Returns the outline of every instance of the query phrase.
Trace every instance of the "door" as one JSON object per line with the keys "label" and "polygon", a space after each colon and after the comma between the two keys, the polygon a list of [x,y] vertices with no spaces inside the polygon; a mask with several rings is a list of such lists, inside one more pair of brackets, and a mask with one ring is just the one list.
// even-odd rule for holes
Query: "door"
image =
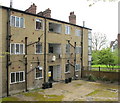
{"label": "door", "polygon": [[50,82],[53,81],[53,66],[49,66],[49,80]]}

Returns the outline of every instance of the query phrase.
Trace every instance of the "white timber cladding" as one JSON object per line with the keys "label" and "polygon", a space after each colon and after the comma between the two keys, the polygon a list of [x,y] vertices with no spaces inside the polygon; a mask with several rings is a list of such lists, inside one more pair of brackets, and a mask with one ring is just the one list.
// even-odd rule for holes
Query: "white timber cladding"
{"label": "white timber cladding", "polygon": [[25,28],[25,19],[22,17],[15,16],[11,15],[10,18],[10,25],[15,27],[24,28]]}

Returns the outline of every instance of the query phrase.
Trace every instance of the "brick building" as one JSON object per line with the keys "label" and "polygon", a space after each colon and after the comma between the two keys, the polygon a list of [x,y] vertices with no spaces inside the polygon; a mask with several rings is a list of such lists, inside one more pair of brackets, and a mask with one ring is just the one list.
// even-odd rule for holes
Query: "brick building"
{"label": "brick building", "polygon": [[91,29],[82,26],[76,25],[76,16],[73,11],[70,13],[69,18],[69,23],[67,22],[58,20],[51,18],[51,11],[49,8],[44,11],[42,11],[38,13],[36,13],[37,6],[33,3],[27,10],[23,11],[15,9],[2,6],[0,8],[0,15],[1,13],[0,20],[0,28],[2,32],[0,34],[1,35],[0,42],[1,40],[0,49],[1,54],[0,61],[0,69],[2,70],[0,75],[2,79],[0,84],[2,91],[0,97],[4,96],[17,92],[30,90],[34,88],[38,88],[42,87],[42,84],[49,81],[55,82],[57,81],[61,81],[69,78],[76,79],[80,79],[82,76],[82,70],[85,69],[89,69],[91,64]]}

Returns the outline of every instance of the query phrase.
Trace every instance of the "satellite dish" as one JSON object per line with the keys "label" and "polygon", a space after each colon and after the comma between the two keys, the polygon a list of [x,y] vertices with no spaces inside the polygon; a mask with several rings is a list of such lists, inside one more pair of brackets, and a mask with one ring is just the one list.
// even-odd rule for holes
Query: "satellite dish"
{"label": "satellite dish", "polygon": [[55,54],[52,58],[53,63],[55,60],[56,62],[56,58]]}
{"label": "satellite dish", "polygon": [[42,67],[38,66],[38,69],[41,70],[42,70]]}

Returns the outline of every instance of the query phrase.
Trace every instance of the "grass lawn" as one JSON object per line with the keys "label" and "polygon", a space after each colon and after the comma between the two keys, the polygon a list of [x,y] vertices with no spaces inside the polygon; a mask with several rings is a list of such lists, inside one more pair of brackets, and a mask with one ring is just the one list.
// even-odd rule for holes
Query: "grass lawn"
{"label": "grass lawn", "polygon": [[[107,66],[105,65],[92,65],[92,68],[100,68],[98,67],[103,68],[107,68]],[[120,66],[114,66],[114,69],[120,69]],[[110,66],[110,68],[113,68],[113,66]]]}

